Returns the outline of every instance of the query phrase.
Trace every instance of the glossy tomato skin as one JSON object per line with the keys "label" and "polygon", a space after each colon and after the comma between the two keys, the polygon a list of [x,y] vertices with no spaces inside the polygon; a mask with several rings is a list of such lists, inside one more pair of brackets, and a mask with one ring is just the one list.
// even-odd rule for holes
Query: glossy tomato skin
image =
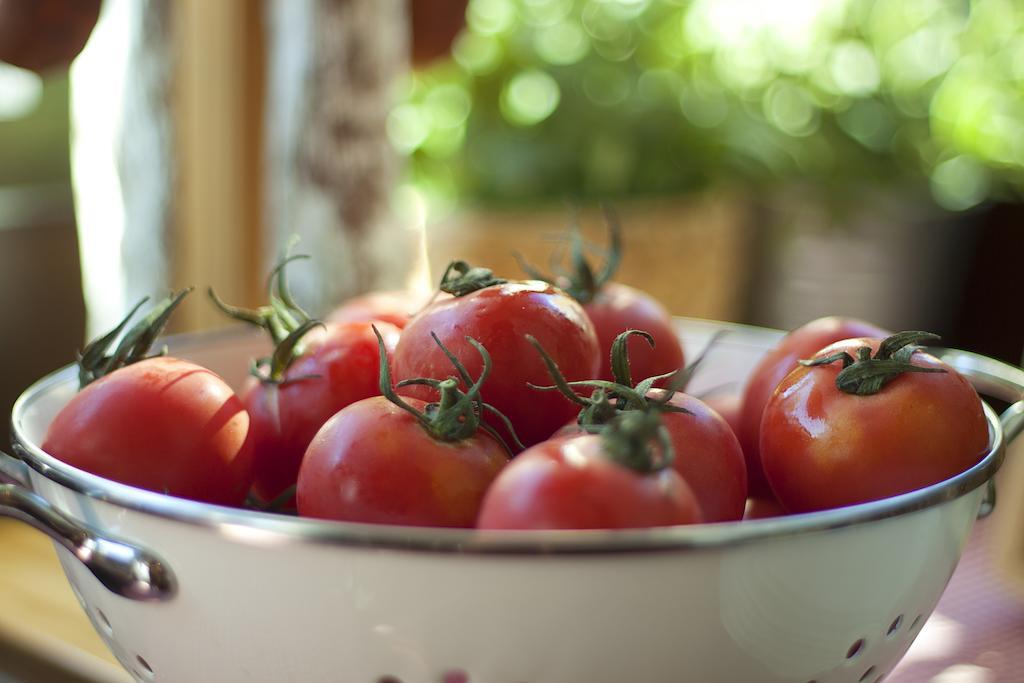
{"label": "glossy tomato skin", "polygon": [[703,519],[696,497],[684,480],[671,468],[650,474],[640,474],[610,460],[604,455],[600,435],[582,435],[543,442],[523,452],[498,476],[485,497],[477,526],[482,529],[628,529],[698,523]]}
{"label": "glossy tomato skin", "polygon": [[737,435],[747,460],[748,488],[751,496],[770,496],[770,491],[762,469],[759,448],[761,418],[764,408],[777,385],[797,366],[799,360],[813,357],[821,349],[833,343],[846,339],[862,337],[887,337],[889,332],[870,323],[857,319],[833,316],[814,320],[794,330],[784,337],[775,348],[762,358],[750,375],[744,390],[740,411]]}
{"label": "glossy tomato skin", "polygon": [[[920,351],[911,356],[913,365],[947,369],[944,373],[903,373],[871,397],[843,393],[835,387],[835,377],[842,368],[841,362],[811,368],[800,366],[782,381],[764,409],[760,446],[765,473],[778,501],[790,512],[821,510],[880,499],[941,482],[975,465],[988,450],[988,427],[978,395],[967,380],[934,357]],[[868,345],[877,350],[878,340],[857,339],[837,343],[819,351],[819,357],[844,350],[856,356],[856,348]]]}
{"label": "glossy tomato skin", "polygon": [[723,418],[738,437],[740,421],[740,416],[742,401],[741,395],[737,393],[730,393],[720,392],[706,396],[702,396],[701,400]]}
{"label": "glossy tomato skin", "polygon": [[646,340],[635,336],[628,341],[629,356],[631,373],[634,384],[640,380],[680,369],[684,363],[684,352],[670,315],[658,301],[642,291],[619,283],[610,282],[603,285],[592,301],[584,305],[584,309],[594,325],[600,347],[601,365],[597,378],[613,381],[610,357],[612,344],[618,335],[630,329],[642,330],[652,335],[656,345],[652,348]]}
{"label": "glossy tomato skin", "polygon": [[[527,384],[550,385],[552,381],[540,356],[526,338],[531,335],[538,340],[569,380],[592,379],[599,365],[599,349],[593,326],[580,305],[560,290],[538,280],[490,286],[458,298],[436,302],[411,320],[403,332],[395,351],[393,363],[396,381],[420,377],[443,379],[456,374],[451,363],[430,336],[431,331],[459,358],[474,379],[482,372],[482,357],[464,338],[470,335],[486,348],[493,360],[493,371],[480,391],[483,400],[493,405],[510,419],[519,437],[527,447],[545,439],[574,416],[576,407],[556,392],[541,392],[530,388]],[[421,387],[407,387],[402,392],[426,400],[435,400],[435,392]],[[501,429],[497,422],[489,420],[497,428]]]}
{"label": "glossy tomato skin", "polygon": [[179,497],[225,505],[241,505],[252,481],[252,446],[249,417],[241,401],[221,378],[208,369],[183,360],[162,356],[134,363],[92,382],[72,398],[51,422],[42,445],[43,450],[69,465],[118,482]]}
{"label": "glossy tomato skin", "polygon": [[[413,315],[424,308],[436,293],[408,290],[386,290],[372,292],[349,299],[333,310],[326,318],[326,322],[364,322],[381,321],[391,323],[400,329],[404,328]],[[440,299],[449,298],[450,294],[440,293],[435,295]]]}
{"label": "glossy tomato skin", "polygon": [[[432,438],[414,417],[385,398],[380,396],[354,403],[333,416],[317,434],[306,453],[298,478],[297,501],[299,514],[303,516],[356,522],[436,527],[473,527],[485,491],[508,460],[508,454],[498,442],[484,432],[459,442],[442,442]],[[411,398],[406,401],[421,411],[425,403]]]}
{"label": "glossy tomato skin", "polygon": [[[661,417],[662,423],[668,432],[675,454],[672,466],[686,482],[698,500],[704,522],[736,521],[742,518],[747,496],[746,466],[742,450],[731,428],[721,416],[701,400],[686,394],[677,393],[669,400],[672,405],[686,410],[690,413],[665,412]],[[557,433],[561,435],[578,434],[582,431],[577,424],[573,423]],[[658,398],[661,390],[654,390],[651,395]]]}
{"label": "glossy tomato skin", "polygon": [[[322,425],[339,410],[356,401],[379,394],[379,364],[378,345],[371,323],[327,323],[326,329],[316,328],[307,335],[305,351],[285,372],[286,382],[280,385],[267,384],[251,377],[241,396],[251,416],[254,441],[254,493],[266,502],[273,499],[295,483],[301,461],[308,445]],[[400,331],[389,323],[377,322],[376,327],[380,331],[389,352],[394,349]]]}

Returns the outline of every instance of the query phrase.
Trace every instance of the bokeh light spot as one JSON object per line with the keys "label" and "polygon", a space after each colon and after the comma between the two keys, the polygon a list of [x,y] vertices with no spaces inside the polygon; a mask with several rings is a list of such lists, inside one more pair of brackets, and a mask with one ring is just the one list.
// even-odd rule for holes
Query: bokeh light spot
{"label": "bokeh light spot", "polygon": [[429,92],[425,98],[424,104],[433,125],[440,128],[452,128],[462,125],[468,118],[472,105],[469,93],[460,85],[452,83],[446,83],[438,86]]}
{"label": "bokeh light spot", "polygon": [[817,111],[810,96],[803,87],[793,84],[780,81],[775,83],[766,91],[763,102],[765,115],[772,124],[785,133],[792,136],[803,136],[811,134],[817,129],[818,123]]}
{"label": "bokeh light spot", "polygon": [[452,55],[456,63],[470,73],[481,75],[485,75],[494,71],[498,66],[502,57],[502,51],[497,41],[493,37],[480,35],[470,32],[462,32],[453,44]]}
{"label": "bokeh light spot", "polygon": [[6,64],[0,63],[0,120],[12,120],[24,117],[32,113],[41,100],[43,87],[42,79],[33,72]]}
{"label": "bokeh light spot", "polygon": [[982,166],[965,156],[958,156],[939,164],[931,175],[931,187],[933,195],[940,205],[951,210],[963,210],[971,208],[984,200],[989,189],[988,173]]}
{"label": "bokeh light spot", "polygon": [[546,62],[553,65],[567,65],[575,63],[582,59],[588,52],[590,46],[589,39],[585,32],[577,25],[569,23],[561,23],[553,26],[542,28],[537,31],[534,38],[534,47],[540,57]]}
{"label": "bokeh light spot", "polygon": [[400,153],[407,154],[416,150],[425,140],[430,132],[427,119],[417,106],[410,104],[402,104],[391,110],[386,123],[386,129],[388,137],[393,147]]}
{"label": "bokeh light spot", "polygon": [[514,26],[517,16],[515,4],[510,0],[471,0],[466,12],[466,21],[471,30],[479,34],[492,35],[504,32],[510,29]]}
{"label": "bokeh light spot", "polygon": [[536,26],[550,26],[565,21],[573,11],[573,0],[521,0],[526,20]]}
{"label": "bokeh light spot", "polygon": [[832,80],[839,92],[854,97],[860,97],[874,93],[880,84],[880,73],[879,66],[871,50],[861,41],[847,41],[834,46],[829,59],[829,69]]}
{"label": "bokeh light spot", "polygon": [[511,123],[522,126],[535,125],[550,116],[557,108],[560,98],[560,89],[556,81],[549,75],[541,71],[531,70],[519,74],[508,81],[502,92],[500,103],[503,116]]}

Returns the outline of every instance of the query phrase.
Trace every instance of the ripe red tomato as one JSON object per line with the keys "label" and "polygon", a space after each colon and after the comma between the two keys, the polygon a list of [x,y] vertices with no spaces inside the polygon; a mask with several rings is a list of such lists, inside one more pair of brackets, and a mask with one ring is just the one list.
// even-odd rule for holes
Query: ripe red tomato
{"label": "ripe red tomato", "polygon": [[611,367],[610,354],[612,344],[618,335],[629,329],[643,330],[653,337],[655,344],[653,348],[646,340],[634,336],[628,343],[631,374],[634,382],[680,369],[684,364],[684,352],[670,315],[659,302],[649,295],[637,289],[614,282],[608,282],[601,286],[592,300],[584,304],[584,309],[594,325],[601,351],[601,366],[597,378],[614,381]]}
{"label": "ripe red tomato", "polygon": [[186,361],[166,356],[139,361],[98,378],[75,395],[51,422],[42,445],[44,451],[77,468],[122,483],[175,496],[224,505],[241,505],[252,481],[252,441],[249,433],[250,419],[242,403],[228,385],[212,371]]}
{"label": "ripe red tomato", "polygon": [[751,496],[770,495],[770,490],[764,477],[759,450],[760,426],[765,405],[778,384],[797,366],[800,359],[809,358],[828,345],[841,340],[858,337],[886,337],[889,332],[864,321],[840,317],[827,317],[814,320],[790,332],[774,349],[764,356],[749,376],[743,395],[737,435],[739,439],[747,461],[748,489]]}
{"label": "ripe red tomato", "polygon": [[[988,427],[978,395],[966,379],[932,356],[918,350],[908,360],[915,367],[946,370],[942,372],[905,372],[896,376],[873,395],[855,395],[837,389],[837,377],[844,366],[838,361],[813,367],[798,366],[781,382],[765,407],[761,431],[761,456],[765,473],[778,501],[791,513],[818,510],[875,500],[935,484],[968,469],[979,461],[988,448]],[[861,347],[879,350],[878,339],[853,339],[839,342],[817,353],[819,359],[844,351],[856,358]]]}
{"label": "ripe red tomato", "polygon": [[[263,381],[254,377],[249,380],[242,393],[242,398],[251,416],[254,441],[254,493],[264,501],[272,501],[295,483],[303,456],[313,437],[329,418],[349,404],[379,394],[379,362],[378,343],[369,322],[327,323],[324,328],[315,328],[305,336],[303,352],[288,367],[280,384]],[[389,351],[395,347],[400,331],[388,323],[378,321],[377,326]]]}
{"label": "ripe red tomato", "polygon": [[608,458],[599,435],[582,435],[543,442],[528,449],[515,458],[494,481],[483,502],[477,526],[482,529],[626,529],[698,523],[703,519],[695,494],[675,470],[668,468],[641,474]]}
{"label": "ripe red tomato", "polygon": [[[509,459],[505,448],[483,431],[461,441],[441,441],[432,437],[414,416],[380,395],[354,403],[339,412],[326,423],[309,445],[298,476],[297,501],[299,515],[354,522],[447,527],[471,527],[475,522],[485,491]],[[410,398],[406,401],[417,410],[423,410],[425,402]]]}
{"label": "ripe red tomato", "polygon": [[[527,447],[543,440],[572,418],[576,408],[556,393],[538,392],[527,384],[547,385],[551,382],[545,364],[527,339],[530,334],[539,341],[570,380],[586,379],[594,376],[599,365],[598,345],[593,326],[578,303],[553,286],[537,281],[497,283],[452,299],[436,302],[412,319],[403,332],[394,353],[393,364],[396,380],[424,377],[442,379],[452,374],[452,364],[430,336],[432,332],[464,364],[472,376],[478,376],[483,368],[480,356],[466,340],[467,336],[475,338],[490,352],[495,367],[482,390],[483,400],[494,406],[510,419],[520,440]],[[431,391],[423,387],[405,387],[402,394],[424,399],[432,398]],[[489,423],[501,433],[504,427],[488,418]]]}
{"label": "ripe red tomato", "polygon": [[[347,300],[331,312],[326,318],[327,322],[362,322],[383,321],[403,329],[411,317],[429,303],[435,293],[406,290],[396,290],[394,291],[376,291]],[[436,293],[438,299],[451,297],[445,293]]]}
{"label": "ripe red tomato", "polygon": [[702,395],[701,400],[723,418],[738,437],[740,420],[741,403],[742,399],[740,395],[736,393],[717,392],[706,396]]}
{"label": "ripe red tomato", "polygon": [[[705,522],[735,521],[742,518],[747,496],[746,467],[742,450],[736,437],[724,419],[702,401],[690,395],[675,393],[669,401],[670,405],[686,410],[690,413],[666,412],[661,415],[662,422],[667,431],[675,453],[672,466],[684,479],[698,500]],[[580,427],[574,423],[557,434],[581,433]],[[651,397],[656,399],[663,395],[662,390],[651,391]]]}

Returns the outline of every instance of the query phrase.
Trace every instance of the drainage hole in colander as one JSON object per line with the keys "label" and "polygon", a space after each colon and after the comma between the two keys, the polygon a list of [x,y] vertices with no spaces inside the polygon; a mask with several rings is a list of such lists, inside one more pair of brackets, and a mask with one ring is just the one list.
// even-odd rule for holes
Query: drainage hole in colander
{"label": "drainage hole in colander", "polygon": [[101,629],[106,636],[113,637],[113,629],[111,624],[104,612],[100,609],[96,607],[95,612],[96,617]]}
{"label": "drainage hole in colander", "polygon": [[875,678],[873,683],[882,683],[882,682],[885,678],[887,674],[883,673],[882,673]]}
{"label": "drainage hole in colander", "polygon": [[870,666],[861,676],[859,680],[862,683],[870,678],[875,672],[875,666]]}
{"label": "drainage hole in colander", "polygon": [[402,683],[402,681],[396,677],[388,675],[379,678],[377,683]]}
{"label": "drainage hole in colander", "polygon": [[893,621],[889,627],[887,631],[887,637],[892,637],[898,632],[902,625],[904,618],[903,614],[899,614]]}
{"label": "drainage hole in colander", "polygon": [[155,673],[150,664],[140,655],[136,655],[136,661],[140,668],[144,678],[148,680],[155,680]]}
{"label": "drainage hole in colander", "polygon": [[456,669],[445,672],[442,677],[442,683],[470,683],[470,676],[465,671]]}
{"label": "drainage hole in colander", "polygon": [[866,643],[864,639],[862,638],[854,642],[850,647],[846,655],[846,660],[851,660],[855,658],[863,652]]}
{"label": "drainage hole in colander", "polygon": [[923,619],[923,615],[920,614],[915,617],[909,628],[912,631],[916,629],[922,625]]}

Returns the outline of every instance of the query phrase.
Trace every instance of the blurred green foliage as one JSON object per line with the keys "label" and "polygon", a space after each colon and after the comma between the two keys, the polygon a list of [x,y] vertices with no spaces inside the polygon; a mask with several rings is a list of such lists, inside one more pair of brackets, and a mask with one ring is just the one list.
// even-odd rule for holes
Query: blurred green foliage
{"label": "blurred green foliage", "polygon": [[433,195],[492,203],[621,197],[687,192],[722,183],[749,183],[758,188],[793,182],[808,184],[839,202],[877,185],[928,192],[946,209],[966,209],[992,197],[1017,194],[1024,184],[1024,3],[1001,0],[469,0],[466,26],[453,47],[453,59],[410,77],[402,99],[387,121],[390,138],[399,150],[410,155],[412,182]]}
{"label": "blurred green foliage", "polygon": [[[7,185],[58,182],[68,182],[70,175],[69,146],[69,89],[67,72],[59,72],[42,79],[30,73],[0,63],[0,187]],[[13,73],[22,76],[25,80],[10,78]]]}

